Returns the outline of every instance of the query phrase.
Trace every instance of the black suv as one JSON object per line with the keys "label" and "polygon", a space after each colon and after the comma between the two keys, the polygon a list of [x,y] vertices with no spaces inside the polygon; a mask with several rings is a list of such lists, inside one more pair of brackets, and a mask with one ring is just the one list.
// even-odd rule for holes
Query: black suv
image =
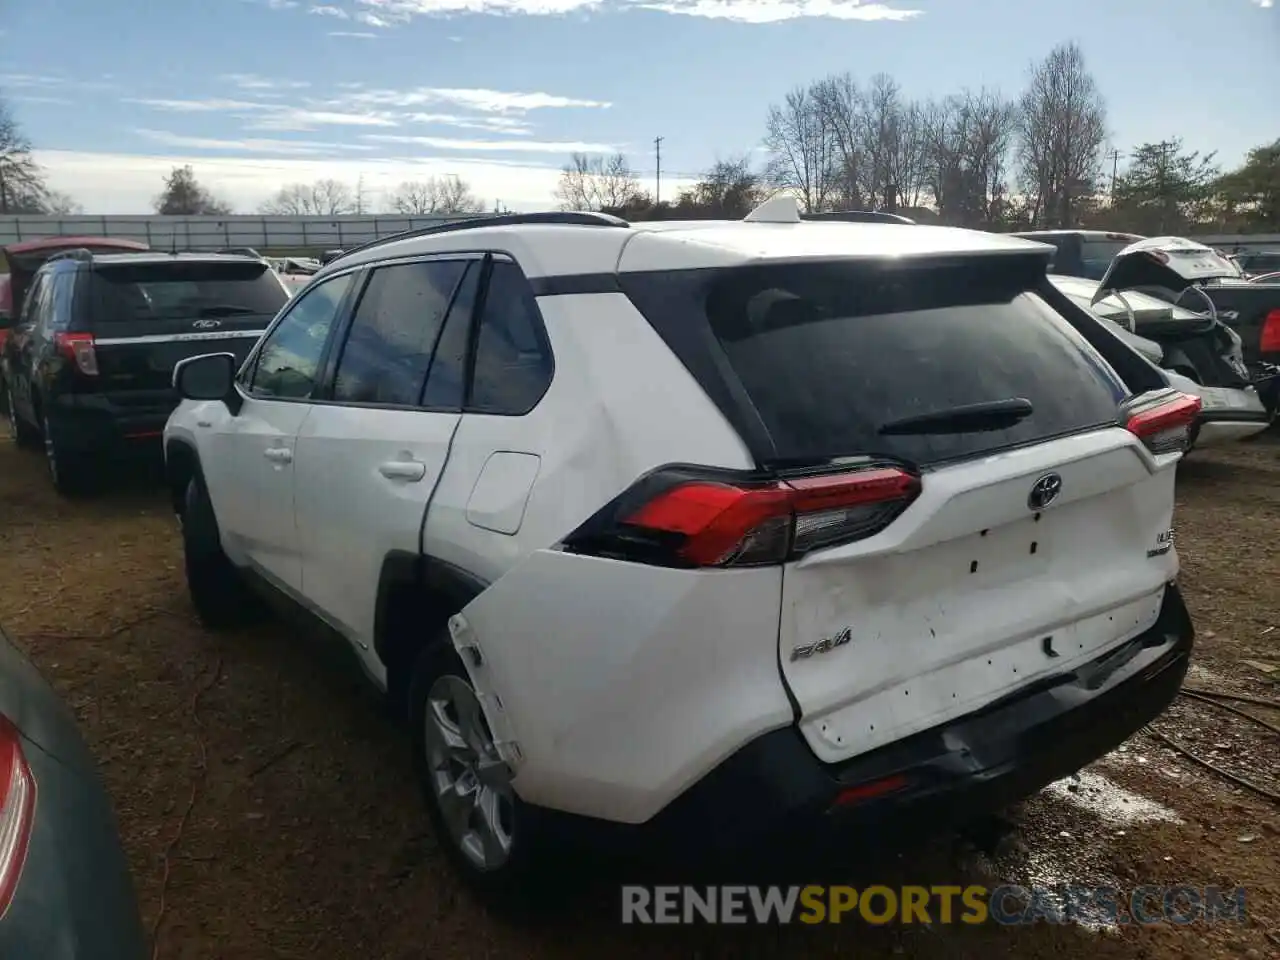
{"label": "black suv", "polygon": [[243,359],[276,313],[289,301],[289,293],[265,261],[242,256],[157,253],[96,254],[86,249],[66,251],[49,259],[31,281],[17,322],[7,338],[0,363],[8,394],[11,436],[22,446],[44,446],[52,481],[62,493],[86,492],[105,467],[134,452],[159,452],[163,427],[179,399],[172,387],[172,369],[180,359],[218,349]]}

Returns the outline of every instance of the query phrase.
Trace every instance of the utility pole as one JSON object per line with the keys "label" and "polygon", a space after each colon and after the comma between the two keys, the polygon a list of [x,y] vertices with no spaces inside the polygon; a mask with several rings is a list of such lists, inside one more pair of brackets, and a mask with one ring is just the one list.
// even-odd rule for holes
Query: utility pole
{"label": "utility pole", "polygon": [[661,202],[661,143],[666,138],[659,136],[654,138],[656,161],[655,186],[655,206]]}
{"label": "utility pole", "polygon": [[1120,151],[1116,149],[1109,155],[1113,162],[1113,170],[1111,179],[1110,196],[1113,201],[1118,175],[1118,162],[1121,157]]}
{"label": "utility pole", "polygon": [[1167,185],[1169,154],[1174,144],[1168,141],[1162,141],[1158,146],[1160,157],[1157,173],[1158,177],[1158,192],[1160,203],[1160,231],[1163,235],[1166,229],[1167,217],[1170,204]]}

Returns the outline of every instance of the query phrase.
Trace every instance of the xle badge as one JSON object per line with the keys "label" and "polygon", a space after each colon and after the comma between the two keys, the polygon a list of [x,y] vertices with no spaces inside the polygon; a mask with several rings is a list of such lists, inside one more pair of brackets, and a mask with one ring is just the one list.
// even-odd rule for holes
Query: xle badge
{"label": "xle badge", "polygon": [[1147,550],[1147,558],[1153,558],[1169,553],[1172,549],[1174,544],[1174,532],[1172,528],[1158,535],[1155,548]]}
{"label": "xle badge", "polygon": [[851,640],[851,627],[846,627],[832,637],[822,639],[814,643],[795,647],[792,651],[790,659],[794,662],[800,659],[806,659],[818,654],[826,653],[838,647],[848,644]]}

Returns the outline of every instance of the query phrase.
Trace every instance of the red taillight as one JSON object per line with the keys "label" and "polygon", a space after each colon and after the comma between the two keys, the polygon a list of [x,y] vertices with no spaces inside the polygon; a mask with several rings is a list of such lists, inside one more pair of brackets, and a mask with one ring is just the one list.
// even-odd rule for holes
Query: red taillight
{"label": "red taillight", "polygon": [[1127,429],[1140,439],[1154,455],[1186,451],[1190,443],[1193,426],[1201,411],[1202,405],[1200,398],[1180,393],[1173,394],[1130,414],[1126,424]]}
{"label": "red taillight", "polygon": [[79,372],[86,375],[95,376],[99,373],[93,335],[86,333],[56,333],[55,343],[60,353],[75,365]]}
{"label": "red taillight", "polygon": [[821,547],[862,539],[883,530],[920,492],[920,478],[894,467],[879,467],[832,475],[811,476],[762,484],[688,478],[665,484],[641,502],[616,511],[617,519],[588,524],[565,541],[567,550],[668,565],[715,567],[780,563]]}
{"label": "red taillight", "polygon": [[8,720],[0,716],[0,918],[4,915],[12,901],[25,863],[34,818],[36,795],[36,784],[22,750],[22,741],[17,731]]}
{"label": "red taillight", "polygon": [[833,804],[834,807],[848,806],[894,793],[908,786],[910,781],[905,775],[896,774],[879,780],[872,781],[842,790],[837,796]]}
{"label": "red taillight", "polygon": [[1260,342],[1260,352],[1265,353],[1280,353],[1280,309],[1273,309],[1267,315],[1263,324]]}

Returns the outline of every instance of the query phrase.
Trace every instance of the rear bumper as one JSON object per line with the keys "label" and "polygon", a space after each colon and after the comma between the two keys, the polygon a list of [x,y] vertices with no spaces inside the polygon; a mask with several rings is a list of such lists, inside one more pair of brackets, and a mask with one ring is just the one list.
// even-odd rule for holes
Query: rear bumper
{"label": "rear bumper", "polygon": [[176,396],[166,392],[148,391],[114,397],[103,394],[79,394],[58,396],[47,411],[51,427],[61,448],[73,455],[100,455],[158,450],[168,418],[180,401]]}
{"label": "rear bumper", "polygon": [[[1148,631],[1095,661],[941,727],[926,731],[840,765],[821,764],[794,726],[767,734],[748,744],[650,822],[661,833],[726,850],[775,835],[793,839],[835,827],[857,831],[872,847],[941,832],[1029,796],[1049,783],[1070,775],[1116,747],[1162,712],[1178,692],[1187,669],[1195,631],[1177,587],[1168,586],[1158,620]],[[861,796],[856,802],[839,803],[848,790]]]}

